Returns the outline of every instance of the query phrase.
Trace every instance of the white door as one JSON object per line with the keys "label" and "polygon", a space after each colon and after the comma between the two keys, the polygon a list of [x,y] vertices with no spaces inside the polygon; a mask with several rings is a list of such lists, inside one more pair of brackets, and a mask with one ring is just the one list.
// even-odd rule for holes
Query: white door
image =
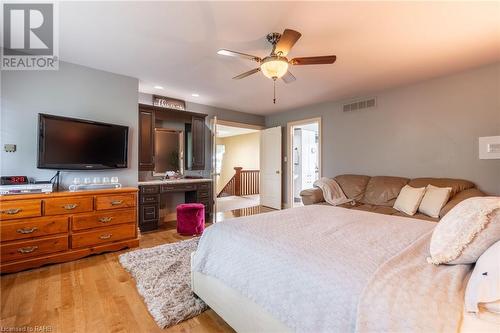
{"label": "white door", "polygon": [[281,209],[282,195],[282,167],[281,162],[282,154],[281,150],[282,142],[282,137],[281,126],[261,130],[260,143],[260,199],[261,205],[276,209]]}
{"label": "white door", "polygon": [[216,223],[217,221],[217,165],[216,152],[217,130],[217,118],[215,115],[211,120],[211,128],[212,150],[212,175],[211,173],[212,179],[212,188],[213,192],[212,196],[213,200],[212,215],[213,213],[213,222]]}

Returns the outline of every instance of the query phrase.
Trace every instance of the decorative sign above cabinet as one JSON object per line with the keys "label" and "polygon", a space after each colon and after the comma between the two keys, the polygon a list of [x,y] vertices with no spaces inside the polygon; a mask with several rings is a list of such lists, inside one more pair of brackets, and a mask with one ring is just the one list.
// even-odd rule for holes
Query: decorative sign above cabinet
{"label": "decorative sign above cabinet", "polygon": [[153,95],[153,105],[156,106],[173,109],[181,110],[185,110],[185,101],[168,97],[156,95]]}

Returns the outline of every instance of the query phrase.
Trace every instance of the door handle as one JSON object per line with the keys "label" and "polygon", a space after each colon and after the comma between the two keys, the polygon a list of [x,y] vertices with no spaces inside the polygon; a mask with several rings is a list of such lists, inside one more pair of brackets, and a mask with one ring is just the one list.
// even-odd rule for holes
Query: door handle
{"label": "door handle", "polygon": [[71,204],[67,204],[62,207],[67,210],[72,210],[76,208],[77,206],[78,208],[78,204],[74,204],[75,203]]}
{"label": "door handle", "polygon": [[103,239],[108,239],[112,237],[112,234],[102,234],[104,235],[100,235],[99,238],[105,240]]}
{"label": "door handle", "polygon": [[38,249],[38,246],[29,246],[27,247],[19,248],[17,251],[22,254],[25,254],[30,253]]}
{"label": "door handle", "polygon": [[12,215],[17,214],[23,210],[20,208],[16,208],[14,209],[9,209],[1,211],[1,213],[6,213],[4,214]]}
{"label": "door handle", "polygon": [[115,201],[111,201],[111,205],[115,206],[118,205],[122,204],[123,202],[123,200],[113,200]]}
{"label": "door handle", "polygon": [[277,174],[280,174],[280,171],[278,170],[277,169],[275,173]]}
{"label": "door handle", "polygon": [[16,232],[22,234],[27,234],[32,233],[38,230],[38,228],[36,227],[29,228],[25,227],[26,228],[17,229]]}
{"label": "door handle", "polygon": [[111,221],[112,219],[112,217],[101,217],[103,218],[99,218],[99,222],[103,223],[107,223]]}

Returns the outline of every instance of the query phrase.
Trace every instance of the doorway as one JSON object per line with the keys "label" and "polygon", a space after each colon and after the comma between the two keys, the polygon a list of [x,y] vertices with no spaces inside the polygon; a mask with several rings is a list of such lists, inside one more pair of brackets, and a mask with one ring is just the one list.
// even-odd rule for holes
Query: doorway
{"label": "doorway", "polygon": [[295,207],[302,206],[300,191],[313,187],[313,183],[321,177],[321,118],[312,118],[294,122],[287,123],[288,145],[288,173],[289,177],[288,188],[288,201],[289,207]]}
{"label": "doorway", "polygon": [[261,127],[237,123],[218,120],[216,125],[215,150],[215,184],[216,189],[215,196],[217,217],[224,217],[233,212],[259,206],[260,204],[260,191],[259,187],[260,167],[259,161],[260,149],[260,137]]}

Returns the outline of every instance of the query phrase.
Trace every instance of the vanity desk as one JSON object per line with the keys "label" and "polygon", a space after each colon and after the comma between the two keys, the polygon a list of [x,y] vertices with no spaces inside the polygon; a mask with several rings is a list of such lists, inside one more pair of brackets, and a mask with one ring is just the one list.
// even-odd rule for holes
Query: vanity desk
{"label": "vanity desk", "polygon": [[160,205],[162,200],[165,196],[180,192],[184,193],[186,203],[203,203],[205,207],[206,220],[212,213],[212,179],[177,179],[175,180],[154,180],[139,182],[139,227],[141,231],[150,231],[155,230],[159,227],[160,213]]}

